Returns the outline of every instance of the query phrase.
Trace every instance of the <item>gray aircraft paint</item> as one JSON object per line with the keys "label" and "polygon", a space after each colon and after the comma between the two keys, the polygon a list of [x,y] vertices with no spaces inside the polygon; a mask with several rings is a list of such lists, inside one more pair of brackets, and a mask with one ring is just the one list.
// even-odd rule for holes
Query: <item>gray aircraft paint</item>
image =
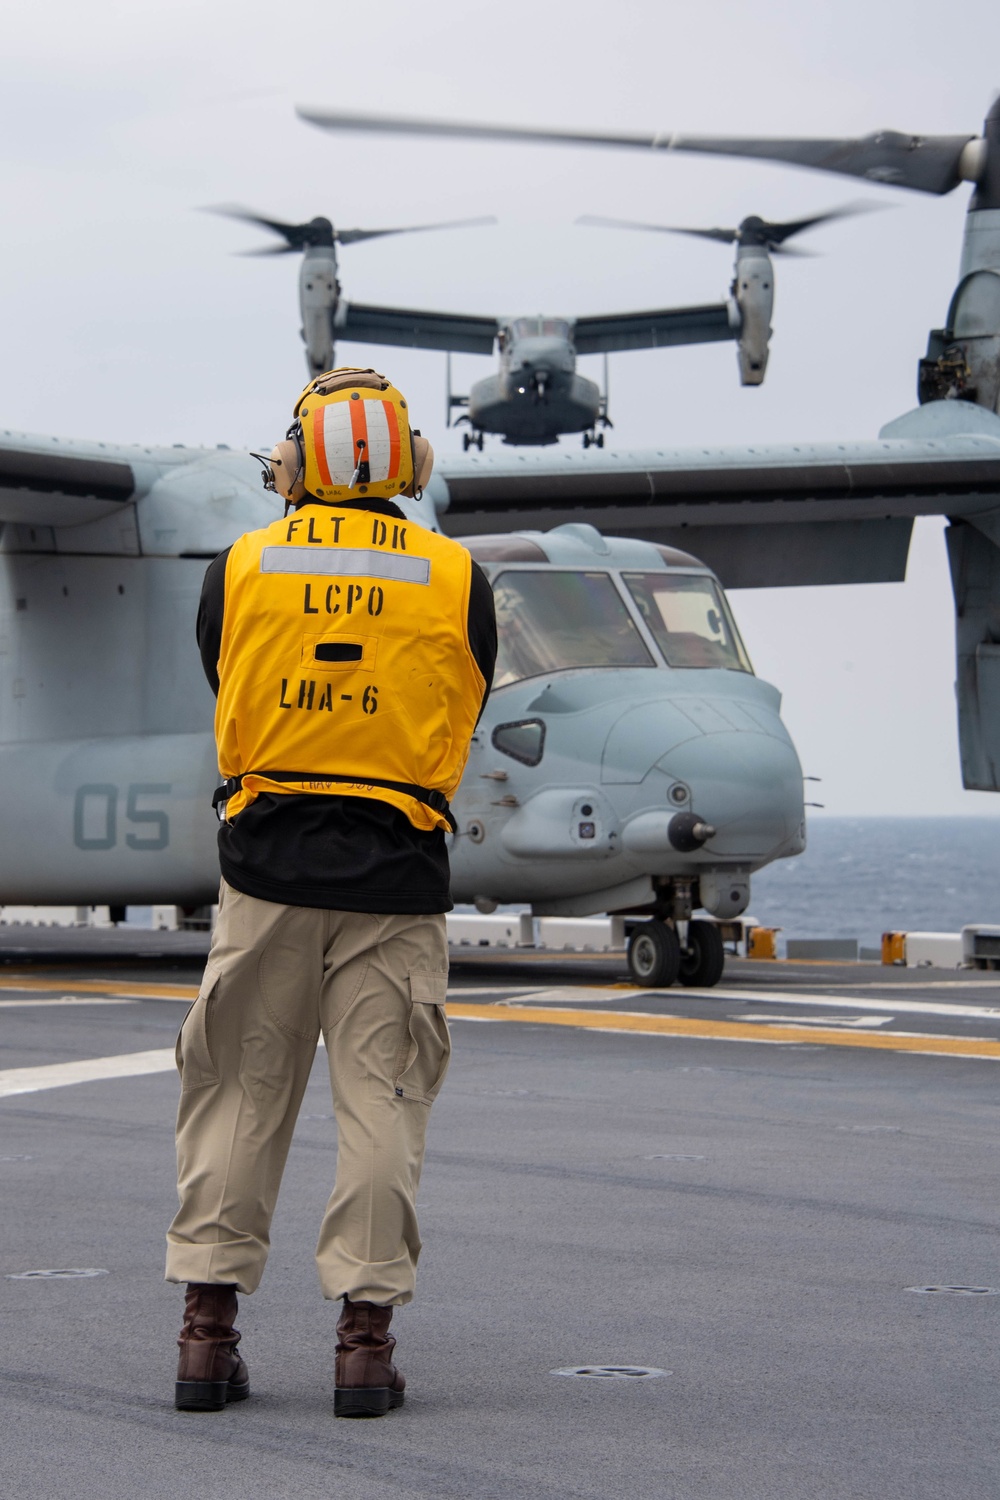
{"label": "gray aircraft paint", "polygon": [[[213,706],[194,641],[194,620],[205,563],[243,531],[270,524],[280,512],[245,453],[123,447],[6,435],[1,438],[0,751],[11,788],[0,866],[0,888],[7,902],[205,902],[218,877],[209,800],[217,772],[211,733]],[[583,912],[644,903],[653,878],[731,875],[744,885],[752,870],[799,848],[802,795],[794,750],[780,721],[778,692],[746,673],[660,668],[561,672],[496,690],[479,731],[455,806],[461,830],[453,851],[456,896],[531,901],[541,910]],[[855,578],[860,532],[946,508],[986,547],[1000,507],[1000,418],[967,402],[937,402],[901,419],[876,443],[776,449],[450,457],[441,464],[423,501],[402,500],[408,518],[472,538],[534,520],[569,528],[531,537],[551,566],[593,570],[662,566],[646,540],[604,540],[580,522],[619,520],[662,545],[698,533],[737,558],[753,536],[757,583],[794,582],[795,556],[776,544],[784,532],[823,538],[828,581]],[[718,830],[705,849],[682,856],[665,841],[665,789],[676,780],[691,783],[691,806]],[[539,714],[548,726],[541,766],[523,767],[491,745],[494,726]],[[962,647],[976,693],[991,683],[982,642],[991,620],[971,616]],[[971,776],[994,775],[997,729],[988,713],[974,730],[987,743],[967,756]],[[600,836],[582,841],[571,830],[584,801],[595,807]],[[705,571],[691,558],[675,567]]]}
{"label": "gray aircraft paint", "polygon": [[[0,602],[0,758],[12,788],[0,861],[0,888],[6,901],[83,903],[167,901],[190,906],[212,900],[218,879],[211,797],[217,776],[212,730],[213,702],[194,641],[194,623],[205,562],[247,528],[269,524],[279,513],[275,500],[260,489],[249,457],[221,451],[135,450],[60,443],[60,456],[77,458],[76,489],[106,476],[85,466],[99,450],[102,462],[129,465],[136,489],[128,502],[102,501],[86,494],[35,491],[45,524],[28,524],[31,503],[19,489],[0,491],[0,513],[14,516],[0,539],[4,584]],[[455,897],[530,900],[540,909],[585,912],[651,900],[653,879],[725,871],[744,884],[751,869],[801,847],[802,786],[794,751],[777,715],[778,693],[744,672],[672,670],[661,664],[629,672],[569,670],[496,689],[475,738],[467,772],[453,805],[460,827],[453,849]],[[602,539],[588,526],[531,538],[551,569],[667,569],[658,552],[646,543]],[[663,818],[666,791],[683,774],[697,807],[700,784],[714,787],[702,815],[718,824],[720,848],[681,856],[670,845]],[[523,766],[491,744],[495,725],[542,713],[547,726],[544,757],[537,767]],[[44,458],[52,444],[7,436],[0,452]],[[614,729],[624,722],[636,770],[621,780]],[[401,501],[416,524],[437,524],[432,501]],[[663,715],[674,710],[682,727],[681,738],[663,734]],[[596,837],[579,837],[582,806],[598,809],[582,821],[597,823]],[[769,810],[744,836],[740,831],[755,803]],[[705,574],[694,560],[681,557],[680,572]],[[555,678],[552,713],[541,707]],[[486,562],[488,572],[522,565]],[[637,620],[654,660],[657,649]],[[60,470],[52,483],[70,483]]]}

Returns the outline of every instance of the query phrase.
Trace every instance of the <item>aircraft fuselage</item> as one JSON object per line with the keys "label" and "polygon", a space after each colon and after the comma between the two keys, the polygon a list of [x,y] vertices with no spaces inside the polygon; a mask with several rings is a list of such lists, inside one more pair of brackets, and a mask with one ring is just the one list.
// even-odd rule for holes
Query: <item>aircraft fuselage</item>
{"label": "aircraft fuselage", "polygon": [[[669,911],[693,902],[723,917],[745,909],[752,870],[803,848],[801,772],[780,716],[778,692],[753,676],[717,581],[696,559],[645,543],[604,537],[587,525],[474,540],[469,544],[494,583],[501,647],[496,681],[453,806],[459,827],[452,848],[454,898],[530,902],[538,912]],[[251,485],[252,469],[243,454],[209,453],[167,464],[134,505],[77,527],[7,525],[0,541],[0,754],[7,792],[0,856],[0,904],[204,904],[214,901],[218,878],[211,796],[218,779],[212,728],[214,704],[196,647],[194,626],[205,562],[244,529],[273,520],[275,501]],[[403,502],[427,525],[426,502]]]}

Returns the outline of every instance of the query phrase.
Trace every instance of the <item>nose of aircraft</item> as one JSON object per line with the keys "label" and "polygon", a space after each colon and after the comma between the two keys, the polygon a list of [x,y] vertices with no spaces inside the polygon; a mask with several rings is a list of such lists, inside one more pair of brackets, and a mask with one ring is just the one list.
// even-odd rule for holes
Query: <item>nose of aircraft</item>
{"label": "nose of aircraft", "polygon": [[790,742],[769,735],[739,732],[703,735],[699,741],[676,747],[659,761],[656,768],[690,787],[692,809],[716,830],[703,846],[707,852],[721,856],[759,859],[769,855],[794,834],[802,819],[802,777],[798,758]]}
{"label": "nose of aircraft", "polygon": [[608,789],[642,783],[658,806],[638,812],[623,828],[624,847],[650,849],[651,843],[674,844],[667,831],[672,817],[680,809],[691,812],[714,830],[703,846],[706,853],[728,858],[763,860],[796,834],[803,812],[802,776],[797,754],[776,711],[760,704],[743,704],[727,699],[681,699],[652,702],[622,714],[607,737],[602,764],[602,781]]}
{"label": "nose of aircraft", "polygon": [[518,343],[515,362],[525,374],[533,371],[550,373],[558,371],[572,370],[574,363],[572,352],[564,338],[538,336],[521,339]]}

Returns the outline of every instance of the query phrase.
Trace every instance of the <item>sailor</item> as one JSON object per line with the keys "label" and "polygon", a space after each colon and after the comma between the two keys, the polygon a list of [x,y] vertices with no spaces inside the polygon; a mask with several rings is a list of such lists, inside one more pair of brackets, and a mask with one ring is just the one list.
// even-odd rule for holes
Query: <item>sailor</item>
{"label": "sailor", "polygon": [[217,698],[215,731],[222,778],[219,917],[199,995],[183,1023],[177,1049],[182,1091],[177,1123],[179,1209],[168,1232],[167,1280],[188,1285],[176,1391],[178,1409],[217,1410],[250,1394],[247,1369],[237,1350],[237,1294],[256,1290],[268,1255],[270,1223],[295,1123],[321,1034],[326,1044],[338,1133],[337,1179],[320,1230],[316,1256],[323,1297],[343,1303],[337,1327],[335,1414],[374,1417],[402,1404],[405,1381],[392,1360],[391,1312],[412,1299],[420,1242],[415,1207],[429,1111],[445,1076],[451,1048],[444,1011],[448,963],[444,912],[450,909],[447,834],[455,827],[450,807],[494,673],[496,629],[490,584],[462,545],[409,520],[394,500],[420,494],[432,467],[431,445],[410,427],[408,402],[373,370],[337,369],[312,380],[295,405],[293,425],[265,462],[265,484],[287,499],[285,518],[243,536],[208,567],[199,606],[198,640],[205,671]]}

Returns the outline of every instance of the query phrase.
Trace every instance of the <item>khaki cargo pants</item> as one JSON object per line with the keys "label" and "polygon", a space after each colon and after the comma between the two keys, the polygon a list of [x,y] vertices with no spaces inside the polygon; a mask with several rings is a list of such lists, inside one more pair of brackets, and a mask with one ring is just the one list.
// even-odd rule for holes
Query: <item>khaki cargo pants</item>
{"label": "khaki cargo pants", "polygon": [[447,1069],[451,1047],[444,1012],[448,960],[444,915],[376,915],[282,905],[254,899],[222,883],[218,921],[199,996],[184,1020],[176,1048],[182,1088],[177,1124],[179,1210],[168,1232],[167,1281],[233,1283],[245,1294],[258,1286],[269,1250],[269,1228],[294,1127],[322,1031],[327,1051],[338,1135],[336,1182],[323,1219],[316,1255],[323,1296],[399,1306],[411,1300],[420,1245],[415,1206],[429,1110]]}

